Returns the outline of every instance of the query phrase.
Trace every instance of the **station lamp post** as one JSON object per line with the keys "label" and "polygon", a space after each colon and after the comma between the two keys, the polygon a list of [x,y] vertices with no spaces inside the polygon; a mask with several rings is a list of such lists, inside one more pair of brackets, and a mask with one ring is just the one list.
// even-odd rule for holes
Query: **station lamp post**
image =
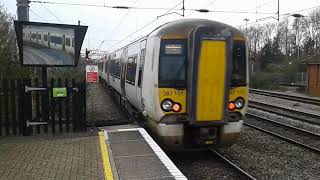
{"label": "station lamp post", "polygon": [[[296,42],[297,40],[296,44],[297,42],[297,58],[299,61],[300,57],[300,46],[299,31],[299,23],[300,23],[298,19],[297,22],[298,23],[297,26],[297,30],[296,34],[297,32],[297,37]],[[290,16],[297,18],[302,18],[306,16],[299,14],[298,14],[293,14]]]}

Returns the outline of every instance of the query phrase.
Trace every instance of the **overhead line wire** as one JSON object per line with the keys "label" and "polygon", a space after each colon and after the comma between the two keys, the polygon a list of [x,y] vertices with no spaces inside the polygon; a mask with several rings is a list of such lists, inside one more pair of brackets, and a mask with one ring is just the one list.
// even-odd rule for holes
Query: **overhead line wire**
{"label": "overhead line wire", "polygon": [[[124,16],[122,16],[119,22],[113,29],[111,32],[112,33],[121,25],[128,15],[130,11],[129,9]],[[134,5],[140,0],[136,0],[133,4]]]}
{"label": "overhead line wire", "polygon": [[[140,28],[127,36],[111,46],[110,48],[109,46],[109,50],[125,40],[130,37],[134,34],[138,32],[147,27],[159,19],[158,16],[157,18],[151,21]],[[168,13],[169,12],[182,3],[182,0],[180,3],[176,5],[172,8],[163,13],[164,14]]]}
{"label": "overhead line wire", "polygon": [[[247,9],[247,11],[256,10],[258,8],[260,8],[269,4],[275,1],[276,0],[272,0],[270,1],[269,1],[258,6],[257,6],[254,8]],[[222,20],[223,21],[225,21],[237,15],[233,15],[231,16],[230,16]]]}
{"label": "overhead line wire", "polygon": [[[211,5],[217,1],[218,0],[214,0],[210,2],[205,6],[207,6]],[[195,11],[190,14],[186,16],[190,16],[196,13],[198,11]]]}
{"label": "overhead line wire", "polygon": [[[285,16],[289,16],[294,13],[305,11],[317,8],[320,8],[320,5],[316,6],[314,6],[312,7],[299,10],[296,10],[291,12],[280,14],[281,17]],[[256,23],[267,20],[273,18],[271,17],[266,17],[260,21],[250,22],[252,23],[247,23],[248,26],[249,25],[256,24]],[[246,25],[247,24],[245,24],[240,25],[236,26],[236,27],[240,27]]]}
{"label": "overhead line wire", "polygon": [[[99,7],[109,8],[118,9],[128,9],[147,10],[182,10],[180,9],[165,8],[149,7],[138,7],[120,6],[110,6],[94,4],[88,4],[70,3],[57,2],[41,1],[31,1],[29,2],[40,3],[52,4],[63,5],[80,6]],[[235,13],[242,14],[240,13],[253,14],[273,14],[275,13],[265,12],[256,12],[240,11],[236,11],[218,10],[209,10],[206,12],[224,13]],[[199,9],[184,9],[187,11],[199,11]]]}
{"label": "overhead line wire", "polygon": [[36,13],[30,8],[29,9],[30,11],[39,18],[47,22],[50,22]]}
{"label": "overhead line wire", "polygon": [[92,4],[88,4],[72,3],[57,2],[43,1],[31,1],[29,2],[39,3],[50,4],[59,5],[63,5],[78,6],[95,7],[109,8],[120,9],[132,9],[149,10],[167,10],[170,8],[165,8],[149,7],[138,7],[122,6],[110,6],[104,5]]}
{"label": "overhead line wire", "polygon": [[[124,21],[128,15],[130,11],[130,8],[126,13],[126,14],[122,16],[118,24],[112,29],[111,34],[114,32],[115,32],[116,28],[117,30],[119,26],[120,28],[120,26]],[[106,41],[108,40],[103,40],[98,47],[97,49],[96,47],[97,50],[102,46],[105,41]],[[136,0],[133,4],[134,5],[140,0]]]}
{"label": "overhead line wire", "polygon": [[41,3],[42,6],[53,16],[60,22],[63,23],[53,12],[49,10],[50,9],[46,7],[45,4]]}

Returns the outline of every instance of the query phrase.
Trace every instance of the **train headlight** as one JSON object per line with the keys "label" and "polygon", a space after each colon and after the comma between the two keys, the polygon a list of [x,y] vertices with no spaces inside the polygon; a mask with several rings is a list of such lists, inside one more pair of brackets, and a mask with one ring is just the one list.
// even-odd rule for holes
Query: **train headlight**
{"label": "train headlight", "polygon": [[169,99],[166,99],[161,102],[161,107],[164,111],[168,112],[172,110],[174,103],[173,101]]}
{"label": "train headlight", "polygon": [[240,97],[238,98],[234,101],[234,103],[237,109],[240,109],[244,107],[245,102],[243,98]]}

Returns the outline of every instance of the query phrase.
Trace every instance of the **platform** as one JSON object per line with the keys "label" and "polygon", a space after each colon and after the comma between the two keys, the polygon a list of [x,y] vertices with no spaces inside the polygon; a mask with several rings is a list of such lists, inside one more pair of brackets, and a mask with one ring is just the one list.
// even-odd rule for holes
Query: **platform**
{"label": "platform", "polygon": [[121,125],[119,126],[103,127],[103,133],[100,133],[100,138],[104,138],[106,147],[105,152],[101,152],[107,158],[103,158],[104,163],[105,175],[108,179],[148,179],[164,179],[169,180],[178,179],[180,180],[187,179],[174,164],[144,129],[133,125]]}

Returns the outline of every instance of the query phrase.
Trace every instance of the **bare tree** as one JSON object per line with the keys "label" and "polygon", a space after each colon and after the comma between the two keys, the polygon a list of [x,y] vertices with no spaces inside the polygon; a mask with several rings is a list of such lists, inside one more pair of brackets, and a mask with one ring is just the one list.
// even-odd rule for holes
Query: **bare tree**
{"label": "bare tree", "polygon": [[15,31],[13,23],[14,18],[8,13],[6,11],[4,7],[0,3],[0,65],[0,79],[7,78],[15,77],[24,76],[28,75],[28,70],[23,70],[25,69],[20,68],[17,54],[17,49]]}

